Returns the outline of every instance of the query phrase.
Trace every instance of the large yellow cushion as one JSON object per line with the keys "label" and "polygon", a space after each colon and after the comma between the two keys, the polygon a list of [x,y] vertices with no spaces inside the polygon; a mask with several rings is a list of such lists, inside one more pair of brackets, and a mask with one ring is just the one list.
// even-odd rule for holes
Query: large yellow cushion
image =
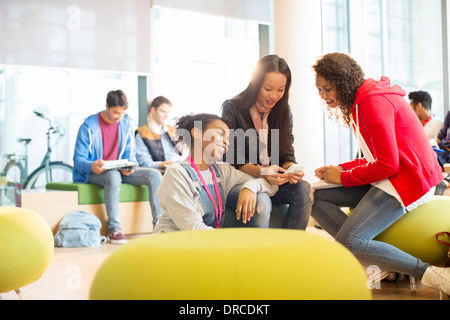
{"label": "large yellow cushion", "polygon": [[39,279],[48,267],[53,257],[53,236],[50,228],[42,218],[33,212],[22,208],[8,207],[0,207],[0,292],[6,292],[18,289]]}
{"label": "large yellow cushion", "polygon": [[450,197],[436,196],[429,202],[412,211],[407,213],[386,230],[374,239],[388,243],[432,265],[443,266],[447,259],[447,255],[449,248],[438,242],[435,238],[437,233],[445,231],[450,232]]}
{"label": "large yellow cushion", "polygon": [[371,293],[366,284],[367,278],[360,264],[350,252],[338,243],[298,230],[238,228],[209,231],[182,231],[148,236],[131,241],[115,251],[108,257],[99,269],[93,281],[90,293],[90,299],[128,299],[193,300],[242,300],[343,299],[371,299]]}

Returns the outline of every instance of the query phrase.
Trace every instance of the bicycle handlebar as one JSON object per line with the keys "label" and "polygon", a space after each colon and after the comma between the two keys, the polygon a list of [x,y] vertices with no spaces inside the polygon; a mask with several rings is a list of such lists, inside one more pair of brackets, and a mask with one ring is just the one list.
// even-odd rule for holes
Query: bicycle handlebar
{"label": "bicycle handlebar", "polygon": [[48,120],[50,120],[46,118],[43,113],[39,112],[35,110],[33,110],[33,113],[35,113],[35,115],[44,119]]}
{"label": "bicycle handlebar", "polygon": [[65,135],[65,129],[57,122],[47,117],[44,113],[34,110],[33,109],[33,113],[37,116],[45,120],[49,121],[49,126],[48,133],[57,134],[61,137]]}

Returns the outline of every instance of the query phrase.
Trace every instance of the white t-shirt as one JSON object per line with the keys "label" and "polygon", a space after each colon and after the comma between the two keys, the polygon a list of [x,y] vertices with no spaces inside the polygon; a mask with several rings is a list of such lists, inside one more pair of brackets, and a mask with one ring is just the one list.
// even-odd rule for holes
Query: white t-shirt
{"label": "white t-shirt", "polygon": [[435,139],[442,128],[443,126],[443,121],[441,121],[433,117],[432,119],[425,124],[424,129],[428,139]]}

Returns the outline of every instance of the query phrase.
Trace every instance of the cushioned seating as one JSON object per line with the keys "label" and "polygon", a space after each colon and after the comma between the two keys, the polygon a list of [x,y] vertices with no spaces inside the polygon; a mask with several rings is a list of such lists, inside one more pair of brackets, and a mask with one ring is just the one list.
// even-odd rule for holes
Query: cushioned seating
{"label": "cushioned seating", "polygon": [[19,289],[39,279],[48,267],[53,257],[53,235],[48,225],[40,216],[33,212],[22,208],[10,207],[0,207],[0,293]]}
{"label": "cushioned seating", "polygon": [[391,244],[400,249],[430,264],[440,266],[444,265],[447,258],[448,247],[438,242],[435,238],[437,233],[445,231],[450,231],[450,197],[435,196],[431,201],[410,212],[407,213],[386,230],[374,239]]}
{"label": "cushioned seating", "polygon": [[366,284],[367,279],[364,270],[354,256],[340,244],[318,236],[296,230],[241,228],[232,228],[210,231],[181,231],[147,236],[130,241],[113,252],[104,262],[95,275],[90,292],[90,300],[108,299],[217,300],[286,300],[309,299],[371,299],[371,293]]}
{"label": "cushioned seating", "polygon": [[[104,203],[104,195],[103,188],[97,185],[81,183],[61,182],[55,183],[50,183],[46,185],[46,190],[74,191],[78,191],[78,204],[97,204]],[[135,186],[127,184],[122,184],[120,191],[120,202],[129,202],[148,201],[149,199],[148,189],[147,186]]]}

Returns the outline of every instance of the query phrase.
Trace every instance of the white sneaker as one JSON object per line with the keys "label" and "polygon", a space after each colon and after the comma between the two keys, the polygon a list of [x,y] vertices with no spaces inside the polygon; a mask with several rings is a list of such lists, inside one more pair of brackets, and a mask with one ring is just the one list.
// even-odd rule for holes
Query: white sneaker
{"label": "white sneaker", "polygon": [[450,295],[450,268],[443,268],[432,266],[430,266],[426,271],[421,281],[425,286],[437,289],[443,292],[448,295]]}

